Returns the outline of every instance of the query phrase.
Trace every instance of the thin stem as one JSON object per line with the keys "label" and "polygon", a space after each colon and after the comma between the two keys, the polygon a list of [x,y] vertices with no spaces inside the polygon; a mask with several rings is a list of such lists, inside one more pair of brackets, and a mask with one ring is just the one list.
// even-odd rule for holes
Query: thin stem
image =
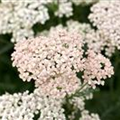
{"label": "thin stem", "polygon": [[68,97],[70,99],[74,98],[72,97],[77,97],[79,95],[77,94],[81,94],[80,93],[84,88],[87,84],[87,82],[83,84],[80,89],[78,89],[75,93]]}

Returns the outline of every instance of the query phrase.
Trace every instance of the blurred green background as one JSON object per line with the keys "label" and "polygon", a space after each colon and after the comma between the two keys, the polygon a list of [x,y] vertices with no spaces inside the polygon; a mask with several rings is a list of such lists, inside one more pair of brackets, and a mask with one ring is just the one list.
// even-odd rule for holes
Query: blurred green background
{"label": "blurred green background", "polygon": [[[92,112],[98,113],[100,115],[101,119],[102,120],[120,120],[120,67],[120,51],[118,51],[116,50],[115,54],[112,56],[111,61],[114,67],[115,75],[111,78],[106,80],[106,82],[105,86],[100,86],[96,92],[94,92],[94,97],[92,100],[86,101],[86,108]],[[30,82],[32,83],[23,82],[19,77],[18,74],[17,69],[12,67],[11,54],[13,52],[14,48],[14,44],[10,42],[11,36],[12,35],[0,35],[0,93],[1,95],[6,92],[12,93],[17,92],[21,92],[27,90],[28,90],[32,91],[34,87],[34,83]],[[60,23],[64,25],[68,19],[71,19],[76,20],[82,22],[89,23],[89,21],[87,18],[90,12],[90,6],[76,6],[78,7],[73,6],[74,8],[74,15],[70,18],[62,18],[60,19],[56,17],[53,17],[53,13],[51,12],[50,11],[51,19],[48,21],[47,21],[45,25],[43,25],[37,24],[33,26],[35,33],[37,33],[43,30],[48,29],[52,26],[54,26]]]}

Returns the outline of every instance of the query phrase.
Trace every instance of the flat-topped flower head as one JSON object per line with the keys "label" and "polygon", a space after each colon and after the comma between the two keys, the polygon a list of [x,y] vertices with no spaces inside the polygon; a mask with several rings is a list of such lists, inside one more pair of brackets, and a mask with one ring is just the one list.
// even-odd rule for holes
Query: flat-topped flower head
{"label": "flat-topped flower head", "polygon": [[105,0],[107,1],[102,0],[100,1],[94,5],[92,6],[91,10],[92,12],[89,17],[90,20],[93,24],[95,26],[99,29],[98,30],[103,37],[105,45],[105,50],[107,54],[107,55],[111,56],[111,55],[115,50],[116,48],[120,50],[120,8],[119,10],[120,6],[120,1],[118,0]]}
{"label": "flat-topped flower head", "polygon": [[55,11],[55,15],[59,17],[63,17],[64,16],[69,17],[73,15],[73,12],[72,1],[68,0],[58,0],[54,1],[54,0],[52,1],[56,3],[57,1],[58,7],[57,11]]}
{"label": "flat-topped flower head", "polygon": [[50,3],[51,3],[51,0],[18,0],[1,0],[0,5],[0,19],[1,17],[0,24],[0,34],[12,34],[12,38],[11,40],[12,42],[16,42],[22,39],[30,38],[34,36],[34,31],[32,29],[33,25],[37,23],[44,24],[50,17],[49,18],[48,8],[45,6]]}
{"label": "flat-topped flower head", "polygon": [[15,45],[15,51],[12,55],[13,65],[17,67],[19,72],[20,72],[20,79],[21,77],[24,81],[28,81],[35,80],[36,82],[36,86],[40,86],[44,92],[47,91],[47,93],[54,94],[57,96],[58,93],[62,93],[62,94],[75,92],[79,85],[79,80],[76,75],[76,72],[78,72],[83,69],[82,59],[83,53],[81,42],[82,39],[80,34],[75,33],[71,33],[64,30],[60,30],[50,34],[50,36],[46,37],[41,36],[33,39],[27,40],[23,40],[19,42]]}
{"label": "flat-topped flower head", "polygon": [[[110,77],[113,73],[113,69],[109,60],[101,55],[97,54],[92,51],[87,57],[83,54],[88,54],[84,51],[83,46],[83,38],[81,34],[76,31],[68,31],[65,29],[61,29],[54,31],[53,29],[47,37],[43,36],[40,36],[36,38],[26,40],[22,40],[18,42],[15,46],[15,51],[12,55],[13,65],[17,67],[20,74],[20,78],[24,81],[28,81],[34,80],[35,82],[36,87],[39,87],[43,93],[54,97],[63,97],[67,94],[73,94],[80,88],[81,84],[81,80],[78,78],[76,73],[80,72],[84,73],[83,78],[86,80],[82,80],[93,86],[96,86],[94,85],[102,82],[100,80],[105,78],[108,76]],[[105,66],[104,68],[98,67],[101,65],[102,61]],[[93,76],[95,76],[94,78],[99,82],[93,82]],[[101,76],[100,78],[98,77]]]}
{"label": "flat-topped flower head", "polygon": [[113,71],[113,67],[112,69],[111,64],[108,58],[107,60],[103,55],[100,54],[96,55],[93,51],[89,50],[87,54],[88,56],[84,63],[85,67],[83,78],[85,79],[83,80],[88,82],[88,84],[92,85],[93,88],[97,87],[95,86],[96,84],[99,85],[104,85],[104,80],[102,79],[106,79],[108,75],[108,78],[109,76],[110,78],[113,73],[114,73]]}

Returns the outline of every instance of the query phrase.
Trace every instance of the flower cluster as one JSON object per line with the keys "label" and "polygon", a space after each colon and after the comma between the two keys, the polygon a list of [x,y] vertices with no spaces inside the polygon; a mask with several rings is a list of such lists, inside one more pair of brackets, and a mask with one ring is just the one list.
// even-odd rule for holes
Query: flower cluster
{"label": "flower cluster", "polygon": [[90,21],[94,24],[93,25],[97,27],[98,29],[99,34],[101,35],[104,42],[104,46],[106,47],[105,50],[107,54],[107,55],[111,56],[112,54],[115,50],[115,48],[120,49],[120,32],[119,34],[120,28],[120,21],[119,23],[120,19],[120,11],[119,7],[120,7],[119,1],[115,0],[112,0],[108,1],[100,1],[94,5],[92,6],[91,10],[92,12],[89,17]]}
{"label": "flower cluster", "polygon": [[[98,114],[90,114],[88,110],[85,109],[85,99],[91,99],[93,95],[90,90],[92,90],[98,85],[104,85],[104,79],[113,75],[113,68],[110,61],[100,53],[104,51],[106,55],[111,56],[115,49],[116,48],[120,49],[120,37],[119,33],[120,19],[120,11],[119,9],[120,5],[116,1],[110,0],[112,1],[88,0],[19,0],[1,0],[0,3],[0,34],[12,34],[11,42],[16,42],[14,49],[15,50],[12,55],[13,67],[17,67],[19,72],[19,76],[22,80],[27,82],[34,81],[35,83],[35,88],[33,92],[29,94],[29,90],[23,93],[15,93],[12,95],[8,93],[0,96],[0,119],[5,120],[35,120],[33,119],[42,120],[76,120],[76,114],[79,120],[100,120]],[[93,29],[89,24],[70,20],[66,22],[65,27],[61,24],[55,27],[51,27],[49,31],[47,30],[40,33],[38,37],[35,37],[35,32],[34,34],[33,28],[36,23],[44,24],[51,16],[53,17],[57,16],[58,20],[62,17],[69,17],[73,15],[73,9],[75,5],[86,5],[96,3],[94,2],[100,1],[91,8],[92,13],[90,14],[89,18],[97,28],[97,30]],[[52,14],[49,15],[49,10],[52,10]],[[66,114],[67,109],[70,109],[70,112]],[[52,9],[55,9],[51,7],[56,7],[56,11]]]}
{"label": "flower cluster", "polygon": [[[68,31],[64,29],[60,29],[62,30],[55,31],[51,31],[48,37],[41,36],[33,39],[26,40],[22,40],[15,45],[15,51],[12,55],[13,65],[17,67],[19,72],[20,72],[20,76],[24,81],[28,81],[35,80],[36,86],[41,88],[42,92],[51,96],[51,95],[55,97],[63,97],[67,94],[71,94],[75,93],[75,91],[79,89],[80,81],[81,80],[77,77],[76,73],[80,72],[84,73],[83,77],[85,82],[87,82],[94,87],[96,83],[97,84],[102,84],[101,79],[105,79],[103,78],[110,77],[113,73],[113,67],[111,67],[111,64],[109,60],[101,55],[97,54],[93,52],[85,52],[83,48],[82,49],[83,43],[83,37],[76,31]],[[83,57],[85,53],[87,57]],[[101,64],[103,64],[103,68],[102,66]]]}
{"label": "flower cluster", "polygon": [[[83,52],[81,44],[81,36],[76,33],[69,33],[65,31],[59,31],[54,34],[51,33],[51,36],[47,37],[40,36],[40,37],[34,39],[24,40],[21,41],[16,44],[15,49],[16,51],[12,54],[13,64],[13,65],[18,67],[18,71],[20,72],[20,77],[24,80],[30,81],[32,79],[36,81],[36,86],[41,86],[42,90],[44,90],[44,93],[49,92],[50,92],[51,96],[53,93],[56,97],[57,96],[63,97],[60,95],[62,94],[63,95],[67,93],[75,92],[79,85],[79,80],[76,76],[76,72],[83,69],[82,65],[82,56]],[[20,45],[24,44],[23,45],[23,46]],[[62,93],[61,94],[57,94],[60,93]]]}
{"label": "flower cluster", "polygon": [[0,19],[1,17],[0,24],[0,32],[1,34],[12,33],[13,35],[12,42],[13,42],[17,41],[21,39],[28,38],[32,37],[34,34],[32,30],[32,27],[35,23],[40,22],[42,24],[43,24],[49,19],[48,10],[45,6],[47,4],[51,1],[49,0],[44,1],[42,0],[25,0],[27,1],[22,0],[18,1],[20,0],[2,0],[0,4]]}
{"label": "flower cluster", "polygon": [[27,91],[23,93],[14,93],[13,95],[9,94],[8,93],[1,96],[0,97],[0,119],[11,120],[34,120],[35,116],[37,115],[41,116],[37,119],[40,120],[59,120],[66,120],[65,117],[64,113],[64,109],[62,109],[61,104],[61,100],[48,97],[43,95],[42,92],[41,93],[39,89],[36,89],[34,92],[29,94],[29,92]]}
{"label": "flower cluster", "polygon": [[115,46],[111,43],[110,39],[107,39],[109,38],[105,36],[102,30],[94,30],[90,25],[90,24],[85,23],[81,23],[77,21],[70,20],[65,24],[68,26],[64,26],[60,24],[55,27],[51,27],[49,31],[44,31],[41,33],[39,34],[42,35],[47,35],[52,31],[58,30],[63,28],[67,30],[68,31],[78,31],[80,35],[81,34],[83,38],[83,43],[87,45],[88,48],[98,53],[102,53],[100,52],[105,51],[105,55],[109,56],[109,57],[113,55],[111,54],[115,52]]}
{"label": "flower cluster", "polygon": [[[29,120],[33,120],[36,118],[36,120],[66,120],[65,113],[64,115],[65,109],[62,107],[64,103],[64,100],[60,99],[54,99],[54,98],[43,95],[43,93],[39,90],[41,89],[35,89],[34,92],[29,94],[29,92],[27,91],[23,93],[15,93],[12,95],[7,93],[1,96],[0,97],[0,119],[11,120]],[[78,107],[82,112],[82,116],[81,114],[80,120],[99,120],[99,118],[97,114],[93,114],[93,112],[90,116],[88,112],[84,107],[85,103],[84,104],[84,99],[80,97],[79,98],[75,97],[73,101],[75,102],[71,102],[75,108],[74,107],[75,111]],[[74,114],[69,118],[72,120],[74,120]],[[37,115],[39,117],[36,117]]]}
{"label": "flower cluster", "polygon": [[[72,2],[68,0],[57,0],[58,8],[58,9],[55,13],[55,15],[59,17],[63,17],[64,14],[66,17],[71,17],[69,16],[73,15],[73,13]],[[54,1],[55,0],[53,0],[53,1]]]}
{"label": "flower cluster", "polygon": [[83,38],[83,44],[87,45],[87,46],[89,49],[95,51],[93,52],[102,53],[100,52],[105,51],[105,53],[107,56],[111,56],[114,51],[115,51],[115,47],[112,46],[106,37],[102,35],[100,31],[96,30],[93,29],[90,25],[90,24],[85,23],[81,23],[77,21],[69,20],[68,22],[67,20],[66,26],[64,26],[61,24],[58,25],[54,27],[51,27],[49,31],[47,30],[42,31],[39,35],[38,33],[38,37],[40,35],[47,35],[51,33],[52,31],[56,31],[60,29],[66,29],[68,31],[78,31],[80,35],[81,34]]}
{"label": "flower cluster", "polygon": [[[81,96],[77,97],[72,97],[74,98],[69,101],[73,106],[73,110],[74,109],[69,117],[70,120],[75,120],[75,115],[78,111],[79,109],[81,116],[79,119],[80,120],[100,120],[99,115],[94,113],[90,114],[89,115],[89,111],[85,109],[85,99],[87,99]],[[89,96],[89,99],[92,99],[92,97],[90,97],[91,95]],[[87,95],[84,97],[88,97]]]}
{"label": "flower cluster", "polygon": [[78,120],[100,120],[100,119],[98,115],[98,114],[91,113],[93,114],[89,115],[89,111],[85,110],[81,112],[81,116],[83,116]]}
{"label": "flower cluster", "polygon": [[69,20],[71,21],[67,21],[67,26],[66,26],[68,31],[75,31],[75,30],[79,31],[80,35],[81,33],[83,37],[83,40],[84,44],[87,44],[87,47],[92,50],[93,50],[98,53],[101,53],[101,50],[103,50],[104,42],[101,38],[100,34],[93,29],[92,28],[90,25],[90,24],[85,23],[81,23],[77,21]]}
{"label": "flower cluster", "polygon": [[[58,25],[54,27],[51,27],[50,30],[45,30],[38,34],[37,36],[41,35],[45,35],[45,36],[51,33],[52,32],[56,31],[60,29],[66,29],[68,31],[72,31],[72,32],[76,31],[80,33],[83,38],[82,42],[84,43],[82,44],[86,44],[88,48],[98,53],[101,53],[102,50],[106,49],[105,46],[106,44],[110,44],[105,42],[103,37],[102,37],[98,31],[96,31],[93,29],[92,28],[90,25],[90,24],[85,23],[81,23],[77,21],[72,20],[68,20],[70,21],[67,21],[66,26],[64,26],[61,24]],[[112,52],[112,49],[111,50]]]}
{"label": "flower cluster", "polygon": [[72,2],[67,1],[69,0],[64,0],[56,1],[56,2],[53,0],[19,0],[1,0],[0,7],[0,19],[1,17],[0,24],[0,34],[7,34],[12,33],[12,37],[11,41],[14,42],[16,42],[20,40],[30,38],[34,36],[34,33],[32,29],[33,25],[37,23],[45,24],[46,21],[49,20],[50,17],[48,12],[49,10],[47,6],[48,6],[51,4],[56,4],[57,8],[58,7],[57,11],[54,11],[56,16],[62,17],[64,15],[68,17],[72,15]]}

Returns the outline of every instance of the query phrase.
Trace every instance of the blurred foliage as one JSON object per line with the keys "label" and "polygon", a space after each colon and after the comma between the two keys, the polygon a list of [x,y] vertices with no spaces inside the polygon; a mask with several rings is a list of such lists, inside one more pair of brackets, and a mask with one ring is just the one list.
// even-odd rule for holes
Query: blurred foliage
{"label": "blurred foliage", "polygon": [[[116,50],[116,53],[112,56],[111,61],[114,67],[115,73],[115,74],[111,79],[107,79],[106,82],[105,86],[103,86],[99,87],[99,91],[95,92],[94,93],[94,97],[92,100],[86,101],[86,108],[93,112],[100,114],[101,120],[120,120],[120,52]],[[13,52],[14,44],[13,45],[10,41],[11,35],[1,35],[0,38],[0,94],[2,94],[6,92],[12,93],[15,92],[21,92],[27,90],[28,90],[32,91],[34,87],[34,83],[30,82],[32,83],[23,82],[19,77],[18,73],[16,69],[12,67],[11,54]],[[80,7],[80,6],[77,7],[73,6],[74,8],[74,12],[75,14],[70,18],[62,18],[60,19],[56,17],[53,17],[53,13],[51,12],[50,11],[51,19],[48,21],[47,21],[45,25],[36,24],[33,28],[35,32],[36,33],[37,33],[43,30],[48,29],[52,26],[54,26],[60,23],[64,25],[68,19],[79,20],[77,21],[89,23],[89,21],[87,18],[90,12],[90,6],[85,7],[85,6]]]}

